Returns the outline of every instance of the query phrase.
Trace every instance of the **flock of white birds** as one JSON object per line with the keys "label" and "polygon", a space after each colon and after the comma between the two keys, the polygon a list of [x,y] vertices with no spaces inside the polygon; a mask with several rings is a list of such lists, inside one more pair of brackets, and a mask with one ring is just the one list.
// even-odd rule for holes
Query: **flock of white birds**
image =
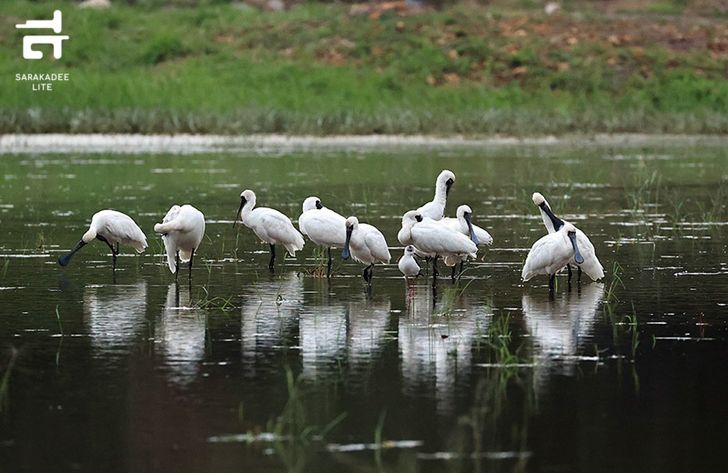
{"label": "flock of white birds", "polygon": [[[356,216],[346,217],[324,206],[318,197],[312,196],[304,200],[297,230],[287,216],[275,209],[256,206],[256,195],[251,189],[240,194],[240,203],[234,227],[238,219],[270,247],[269,269],[274,269],[276,245],[282,245],[292,257],[305,246],[304,234],[314,243],[326,249],[328,254],[327,276],[331,276],[332,248],[341,249],[343,259],[351,258],[365,265],[363,279],[371,285],[373,268],[376,263],[388,264],[391,259],[389,247],[382,232],[372,225],[359,222]],[[440,258],[452,271],[451,278],[455,278],[458,265],[461,273],[465,261],[476,258],[479,245],[492,245],[493,239],[487,231],[472,222],[472,209],[466,205],[458,206],[455,218],[445,217],[448,193],[455,182],[454,172],[444,170],[437,176],[434,199],[415,210],[409,210],[403,215],[401,229],[396,236],[405,249],[397,265],[408,283],[422,273],[417,256],[432,264],[432,280],[435,285],[438,276],[437,263]],[[548,275],[550,291],[554,289],[555,274],[566,268],[571,282],[572,268],[577,269],[579,281],[583,271],[594,281],[604,277],[603,268],[588,237],[571,223],[556,216],[541,193],[533,193],[532,200],[539,209],[548,233],[534,243],[528,254],[522,272],[522,280],[527,281],[538,275]],[[195,253],[202,241],[205,230],[204,214],[191,205],[174,205],[169,209],[162,222],[155,225],[153,230],[163,238],[169,270],[177,276],[180,263],[188,263],[190,274]],[[114,210],[103,210],[94,214],[88,230],[74,248],[57,260],[61,266],[66,266],[77,251],[95,239],[105,242],[111,250],[114,270],[120,244],[132,246],[139,254],[147,248],[147,237],[130,216]]]}

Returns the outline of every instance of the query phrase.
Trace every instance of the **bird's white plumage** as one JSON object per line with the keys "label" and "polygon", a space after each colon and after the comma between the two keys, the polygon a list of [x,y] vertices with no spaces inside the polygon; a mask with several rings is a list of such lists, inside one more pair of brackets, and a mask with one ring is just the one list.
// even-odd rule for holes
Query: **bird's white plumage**
{"label": "bird's white plumage", "polygon": [[[462,205],[458,207],[455,218],[449,217],[445,217],[438,222],[454,231],[459,232],[468,237],[470,237],[470,230],[465,216],[468,215],[472,216],[472,211],[470,207],[466,205]],[[493,239],[491,235],[484,229],[474,224],[472,224],[473,231],[478,240],[478,246],[487,245],[492,245]]]}
{"label": "bird's white plumage", "polygon": [[345,225],[347,229],[351,227],[351,235],[349,243],[350,252],[353,259],[364,264],[385,263],[389,263],[391,257],[385,237],[377,228],[371,225],[359,222],[356,217],[352,216],[346,219]]}
{"label": "bird's white plumage", "polygon": [[[579,264],[572,258],[568,263],[574,266],[578,266],[594,281],[604,278],[604,269],[597,257],[595,249],[592,243],[583,231],[576,227],[576,236],[577,242],[580,252],[584,259],[583,263]],[[550,209],[552,209],[549,203],[541,193],[535,192],[532,196],[532,200],[538,208],[545,226],[549,233],[553,233],[556,231],[553,222],[541,205],[544,204]],[[561,219],[565,224],[571,222]]]}
{"label": "bird's white plumage", "polygon": [[[454,231],[446,226],[432,219],[424,218],[416,211],[408,211],[402,218],[402,228],[397,236],[403,244],[410,244],[425,254],[446,257],[476,257],[477,247],[470,239],[458,231]],[[421,221],[417,220],[419,216]]]}
{"label": "bird's white plumage", "polygon": [[534,243],[526,259],[522,272],[522,278],[525,282],[538,275],[553,275],[566,266],[575,254],[573,245],[567,233],[575,231],[575,227],[571,224],[565,223],[558,231],[545,235]]}
{"label": "bird's white plumage", "polygon": [[[433,200],[418,208],[417,211],[424,217],[430,218],[434,220],[441,220],[444,216],[448,192],[449,188],[455,180],[455,174],[448,170],[443,170],[437,177],[435,185],[435,194]],[[448,186],[448,180],[450,183]]]}
{"label": "bird's white plumage", "polygon": [[197,250],[203,239],[205,230],[205,218],[201,211],[190,205],[173,205],[166,214],[161,224],[155,224],[154,231],[162,235],[167,257],[168,266],[173,275],[178,270],[176,260],[177,251],[181,262],[189,262],[193,251]]}
{"label": "bird's white plumage", "polygon": [[400,271],[406,279],[417,276],[420,272],[420,267],[414,257],[415,253],[415,249],[413,245],[409,245],[405,247],[403,255],[398,262],[398,267]]}
{"label": "bird's white plumage", "polygon": [[302,208],[303,211],[298,220],[298,225],[302,234],[308,236],[311,241],[318,245],[328,248],[342,248],[346,239],[345,218],[336,212],[322,206],[319,197],[312,196],[307,198],[304,202]]}
{"label": "bird's white plumage", "polygon": [[146,237],[140,227],[136,224],[132,218],[125,214],[114,210],[102,210],[93,215],[89,230],[83,235],[82,239],[84,243],[89,243],[99,236],[101,236],[113,245],[118,243],[131,246],[140,254],[148,247]]}
{"label": "bird's white plumage", "polygon": [[289,218],[275,209],[264,207],[255,208],[256,202],[256,198],[255,193],[251,190],[244,190],[240,197],[245,199],[245,203],[240,213],[241,222],[252,230],[260,240],[272,245],[281,244],[293,256],[304,247],[304,240],[302,235],[295,228]]}

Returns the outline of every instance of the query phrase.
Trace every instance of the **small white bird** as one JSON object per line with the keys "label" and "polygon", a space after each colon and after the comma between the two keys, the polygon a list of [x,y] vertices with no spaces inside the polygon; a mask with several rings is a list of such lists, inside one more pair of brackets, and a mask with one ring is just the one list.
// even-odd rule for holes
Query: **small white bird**
{"label": "small white bird", "polygon": [[342,248],[346,239],[346,228],[345,224],[346,220],[343,216],[323,206],[320,199],[314,195],[305,199],[302,206],[302,213],[298,220],[298,225],[302,234],[308,236],[311,241],[320,246],[327,248],[328,257],[327,268],[327,277],[330,277],[332,263],[331,248]]}
{"label": "small white bird", "polygon": [[171,272],[177,276],[179,269],[179,262],[189,262],[189,277],[191,277],[191,271],[194,255],[204,236],[205,230],[205,218],[201,211],[190,205],[173,205],[166,214],[161,224],[155,224],[154,231],[161,234],[165,246],[168,266]]}
{"label": "small white bird", "polygon": [[116,260],[119,253],[119,247],[120,243],[134,247],[138,253],[142,253],[147,247],[147,242],[146,237],[143,232],[135,222],[126,214],[113,210],[102,210],[93,215],[91,223],[88,230],[77,244],[71,251],[59,258],[58,263],[62,266],[66,266],[69,262],[72,256],[84,246],[95,239],[105,242],[111,250],[112,254],[112,269],[116,269]]}
{"label": "small white bird", "polygon": [[[462,205],[457,208],[456,218],[446,217],[437,222],[456,232],[459,232],[470,238],[477,246],[490,245],[493,243],[493,238],[486,230],[472,223],[472,209],[467,205]],[[465,259],[455,256],[449,256],[444,258],[446,265],[452,266],[452,279],[454,280],[456,276],[456,267],[459,262],[460,266],[459,273],[461,273]]]}
{"label": "small white bird", "polygon": [[415,248],[411,245],[407,245],[404,250],[403,256],[398,260],[398,267],[400,271],[404,276],[406,282],[409,286],[409,278],[414,278],[418,276],[421,269],[414,257],[415,255]]}
{"label": "small white bird", "polygon": [[549,284],[550,292],[554,290],[555,275],[573,259],[577,264],[581,264],[585,261],[580,252],[576,235],[576,229],[571,223],[563,223],[558,231],[546,235],[534,243],[526,259],[522,272],[522,281],[527,281],[539,274],[549,275]]}
{"label": "small white bird", "polygon": [[354,260],[369,265],[364,269],[363,276],[364,280],[371,285],[373,267],[375,263],[389,263],[391,257],[385,237],[377,228],[371,225],[359,222],[356,216],[351,216],[345,220],[346,234],[346,238],[341,256],[345,260],[351,256]]}
{"label": "small white bird", "polygon": [[455,177],[454,173],[448,170],[444,170],[437,176],[435,187],[435,194],[433,200],[416,209],[423,216],[435,220],[443,219],[445,211],[447,198],[451,188],[455,181]]}
{"label": "small white bird", "polygon": [[261,241],[269,244],[271,256],[269,263],[269,269],[273,271],[275,258],[275,244],[282,244],[291,256],[295,257],[295,252],[304,249],[304,238],[295,228],[289,218],[277,210],[265,207],[255,208],[256,202],[256,194],[251,190],[245,190],[240,194],[241,202],[236,217],[236,222],[239,214],[242,223],[252,230]]}
{"label": "small white bird", "polygon": [[[597,257],[595,251],[594,246],[584,232],[576,227],[576,236],[580,251],[583,258],[583,263],[579,264],[572,258],[567,266],[570,282],[572,277],[571,265],[577,266],[578,280],[580,282],[582,270],[594,281],[598,280],[604,277],[604,272],[603,267]],[[549,233],[552,233],[559,230],[564,223],[571,223],[555,216],[549,204],[541,193],[536,192],[532,196],[533,203],[538,206],[544,223]]]}
{"label": "small white bird", "polygon": [[403,244],[412,245],[426,255],[433,256],[433,286],[438,274],[436,265],[438,257],[445,257],[445,263],[451,266],[456,259],[451,257],[463,258],[467,257],[476,258],[477,246],[473,241],[458,231],[454,231],[442,224],[429,218],[425,218],[417,211],[408,211],[402,218],[402,228],[397,236]]}

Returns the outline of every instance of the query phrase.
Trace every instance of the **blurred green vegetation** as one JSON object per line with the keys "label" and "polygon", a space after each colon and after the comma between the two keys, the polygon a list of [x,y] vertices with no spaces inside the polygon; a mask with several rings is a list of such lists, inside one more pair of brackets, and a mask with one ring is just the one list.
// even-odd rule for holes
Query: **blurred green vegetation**
{"label": "blurred green vegetation", "polygon": [[[64,14],[64,34],[69,34],[61,60],[24,61],[21,56],[22,34],[14,25],[29,19],[46,19],[59,3],[21,1],[3,5],[0,25],[0,132],[203,132],[238,133],[263,132],[327,134],[338,133],[486,133],[635,132],[720,133],[728,132],[728,24],[707,17],[658,15],[653,12],[686,7],[680,2],[647,2],[643,12],[605,12],[586,8],[575,14],[568,1],[561,12],[548,16],[533,2],[460,3],[414,11],[402,2],[389,9],[379,6],[306,3],[282,12],[265,12],[240,3],[206,1],[192,9],[179,2],[140,1],[133,5],[117,1],[108,10],[79,9],[75,3],[60,4]],[[52,92],[33,92],[29,83],[15,82],[16,72],[71,72],[69,83],[56,83]]]}

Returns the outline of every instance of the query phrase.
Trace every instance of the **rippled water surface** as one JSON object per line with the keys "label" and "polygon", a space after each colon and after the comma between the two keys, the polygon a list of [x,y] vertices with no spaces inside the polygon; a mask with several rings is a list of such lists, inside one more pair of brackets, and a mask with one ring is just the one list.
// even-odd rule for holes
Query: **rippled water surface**
{"label": "rippled water surface", "polygon": [[[176,156],[73,155],[5,156],[0,163],[4,176],[0,187],[0,471],[338,472],[343,471],[719,471],[728,430],[728,259],[727,250],[728,152],[718,147],[639,149],[579,146],[450,150],[281,154],[275,152]],[[275,207],[296,219],[304,197],[317,194],[328,207],[378,226],[386,236],[395,261],[403,252],[396,239],[401,214],[431,198],[434,178],[445,167],[457,174],[447,213],[463,202],[473,207],[475,222],[491,231],[496,242],[469,265],[458,284],[442,279],[434,292],[424,277],[409,291],[394,264],[375,267],[372,290],[365,290],[359,264],[337,260],[333,279],[320,278],[321,255],[310,242],[297,258],[280,261],[273,276],[267,270],[268,250],[246,229],[231,225],[242,188],[255,189],[259,205]],[[568,285],[560,276],[555,297],[550,300],[545,277],[523,284],[518,276],[528,248],[545,230],[530,193],[544,192],[557,214],[569,219],[589,235],[608,274],[603,282]],[[193,203],[207,215],[207,233],[189,283],[185,270],[176,284],[163,261],[161,242],[151,231],[172,203]],[[114,277],[106,247],[99,241],[83,249],[65,269],[55,261],[81,237],[92,214],[103,207],[128,212],[147,233],[151,246],[141,257],[124,248]]]}

